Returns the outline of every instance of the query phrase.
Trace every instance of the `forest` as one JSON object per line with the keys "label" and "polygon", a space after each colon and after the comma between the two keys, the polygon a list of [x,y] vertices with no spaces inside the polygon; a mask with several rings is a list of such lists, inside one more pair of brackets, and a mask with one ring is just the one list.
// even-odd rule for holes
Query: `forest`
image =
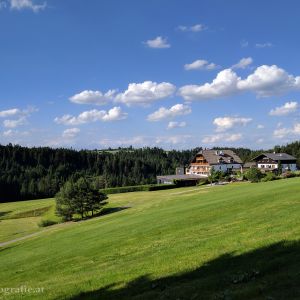
{"label": "forest", "polygon": [[[126,186],[156,183],[156,175],[174,174],[176,166],[187,166],[192,157],[202,148],[197,148],[189,150],[175,150],[167,151],[160,148],[146,148],[136,149],[132,147],[115,149],[99,150],[77,150],[61,148],[55,149],[47,147],[38,147],[30,148],[10,144],[6,146],[0,145],[0,202],[5,202],[32,199],[53,197],[64,183],[70,179],[76,180],[81,177],[87,178],[93,183],[96,188],[104,188],[120,186]],[[286,152],[297,157],[299,165],[300,161],[300,142],[295,142],[282,146],[276,146],[272,149],[266,151]],[[227,148],[236,152],[244,162],[249,160],[264,150],[252,150],[244,148]]]}

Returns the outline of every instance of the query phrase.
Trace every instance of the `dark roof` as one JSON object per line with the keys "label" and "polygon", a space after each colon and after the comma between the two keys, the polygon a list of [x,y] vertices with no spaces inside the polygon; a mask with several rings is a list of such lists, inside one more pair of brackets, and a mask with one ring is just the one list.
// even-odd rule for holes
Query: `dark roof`
{"label": "dark roof", "polygon": [[256,162],[247,162],[245,163],[244,163],[243,167],[246,168],[251,168],[256,166]]}
{"label": "dark roof", "polygon": [[253,160],[257,160],[263,156],[264,156],[272,160],[277,161],[294,161],[298,160],[294,157],[286,153],[262,153],[262,154],[254,158]]}
{"label": "dark roof", "polygon": [[[240,158],[231,150],[203,150],[199,152],[198,153],[198,154],[202,154],[206,160],[210,165],[217,164],[219,164],[219,160],[222,159],[223,161],[223,163],[236,163],[241,164],[242,162]],[[228,161],[231,157],[233,160],[233,162]]]}
{"label": "dark roof", "polygon": [[198,180],[202,178],[204,176],[198,175],[194,175],[187,174],[183,175],[167,175],[157,176],[157,179],[174,180],[174,179],[181,180]]}

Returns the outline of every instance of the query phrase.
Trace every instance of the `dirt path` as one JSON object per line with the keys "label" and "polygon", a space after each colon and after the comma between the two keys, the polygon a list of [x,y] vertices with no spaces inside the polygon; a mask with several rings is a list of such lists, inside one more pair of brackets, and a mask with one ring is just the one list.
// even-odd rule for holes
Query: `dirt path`
{"label": "dirt path", "polygon": [[15,239],[0,243],[0,247],[4,247],[16,242],[28,239],[29,238],[37,236],[46,232],[48,232],[58,228],[64,227],[69,225],[78,223],[80,222],[64,222],[66,223],[62,223],[55,225],[53,225],[46,229],[36,232],[20,237]]}

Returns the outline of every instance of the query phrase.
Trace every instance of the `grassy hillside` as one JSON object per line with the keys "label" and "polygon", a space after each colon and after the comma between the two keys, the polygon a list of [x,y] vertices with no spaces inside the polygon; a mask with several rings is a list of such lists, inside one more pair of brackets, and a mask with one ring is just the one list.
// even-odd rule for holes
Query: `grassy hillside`
{"label": "grassy hillside", "polygon": [[0,203],[0,242],[2,242],[21,237],[41,230],[41,229],[38,225],[40,221],[45,219],[54,221],[58,222],[61,220],[55,214],[55,203],[54,199],[44,199],[40,200],[36,200],[19,202]]}
{"label": "grassy hillside", "polygon": [[[151,192],[142,192],[114,195],[110,196],[111,213],[98,218],[65,226],[56,226],[33,238],[4,247],[0,251],[1,272],[0,277],[1,287],[17,287],[23,285],[30,287],[44,287],[45,293],[36,295],[30,293],[24,294],[22,299],[271,299],[300,299],[300,178],[279,181],[255,184],[244,183],[204,188],[185,188],[174,190]],[[13,294],[5,296],[9,299],[19,299],[20,295]]]}

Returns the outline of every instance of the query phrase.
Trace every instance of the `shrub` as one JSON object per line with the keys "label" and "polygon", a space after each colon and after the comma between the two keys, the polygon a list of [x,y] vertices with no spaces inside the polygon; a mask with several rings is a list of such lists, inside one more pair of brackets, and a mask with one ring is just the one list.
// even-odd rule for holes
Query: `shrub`
{"label": "shrub", "polygon": [[293,172],[288,171],[290,172],[286,172],[282,174],[281,173],[281,177],[285,179],[288,178],[292,178],[298,176]]}
{"label": "shrub", "polygon": [[44,219],[46,220],[41,220],[38,224],[39,227],[45,227],[57,224],[58,222],[52,220]]}
{"label": "shrub", "polygon": [[125,193],[129,192],[144,191],[148,191],[149,189],[149,185],[141,185],[137,186],[131,186],[119,187],[109,188],[101,189],[100,191],[106,194],[110,194]]}
{"label": "shrub", "polygon": [[253,182],[259,182],[263,176],[263,175],[259,169],[257,168],[250,168],[245,174],[245,178],[250,181]]}
{"label": "shrub", "polygon": [[151,191],[163,190],[176,188],[179,187],[175,184],[159,184],[157,185],[153,185],[148,187],[148,190]]}
{"label": "shrub", "polygon": [[274,173],[270,172],[268,172],[265,177],[264,176],[261,180],[261,182],[263,182],[271,181],[279,179]]}
{"label": "shrub", "polygon": [[176,188],[179,187],[175,184],[156,184],[158,185],[152,184],[154,185],[144,185],[132,186],[118,187],[102,189],[100,191],[106,194],[110,194],[125,193],[129,192],[146,191],[152,191],[168,189]]}

